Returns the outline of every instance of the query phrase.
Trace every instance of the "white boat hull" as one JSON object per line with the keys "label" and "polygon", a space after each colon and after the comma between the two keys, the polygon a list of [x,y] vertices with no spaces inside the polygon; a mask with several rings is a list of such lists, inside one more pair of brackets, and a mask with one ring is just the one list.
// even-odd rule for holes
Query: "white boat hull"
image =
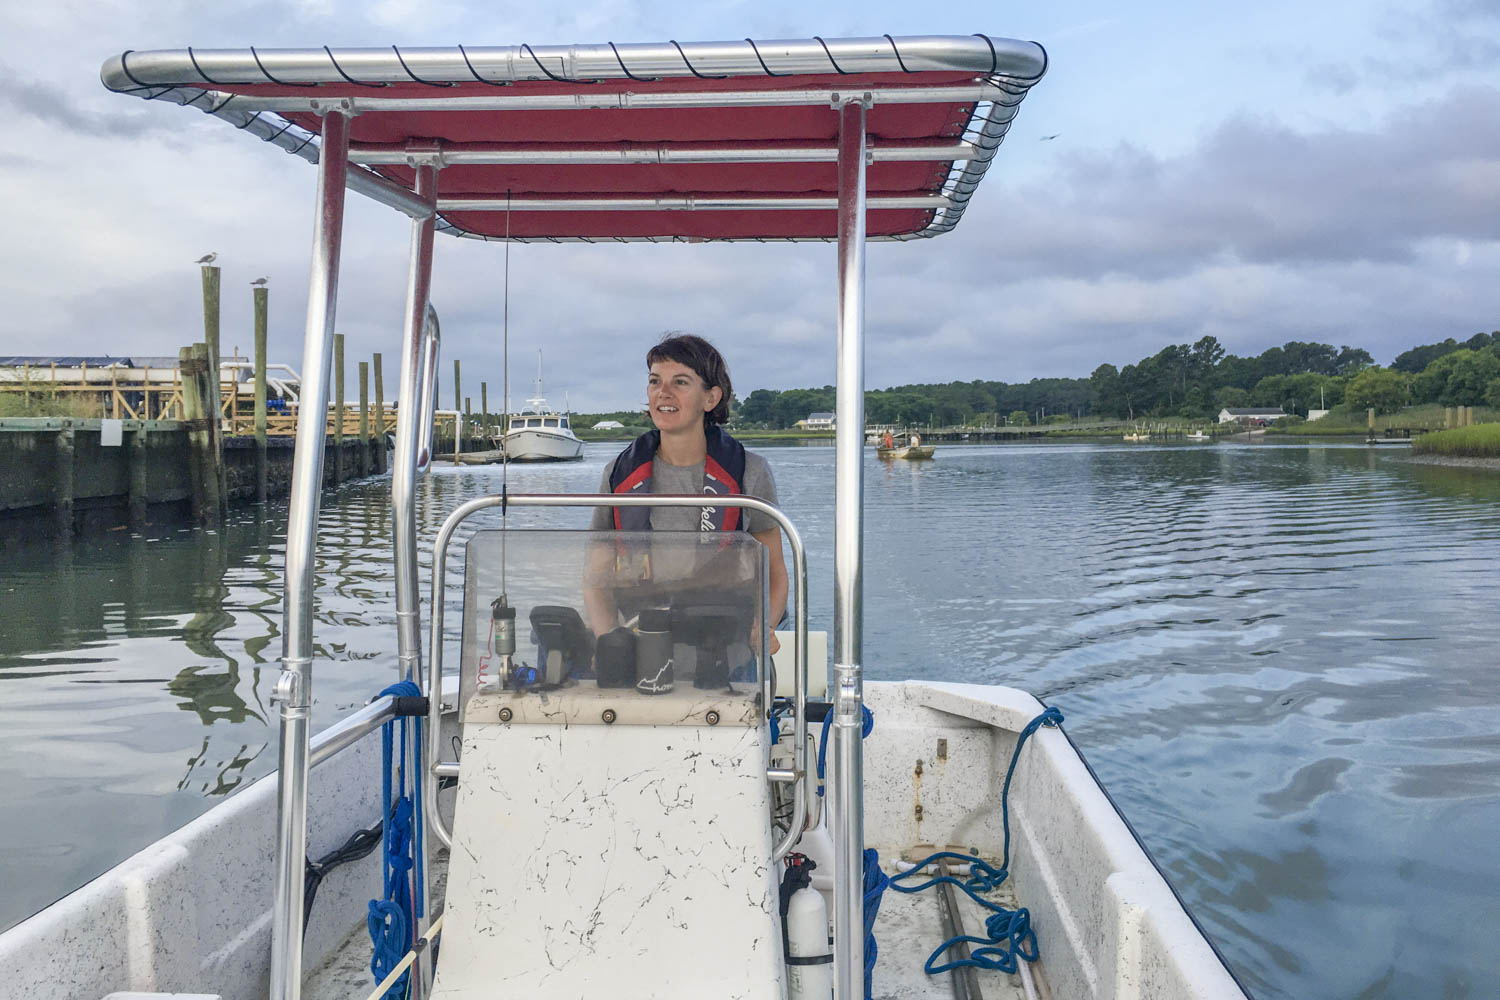
{"label": "white boat hull", "polygon": [[583,443],[570,433],[544,429],[525,429],[507,432],[503,440],[503,448],[510,461],[572,461],[582,457]]}
{"label": "white boat hull", "polygon": [[[45,1000],[103,997],[114,991],[209,992],[230,1000],[263,999],[268,979],[275,821],[275,781],[263,779],[0,937],[0,979],[9,995]],[[1011,790],[1012,878],[1016,899],[1030,910],[1042,955],[1033,969],[1054,997],[1130,1000],[1243,999],[1244,995],[1180,904],[1061,731],[1043,728],[1023,750]],[[886,865],[927,845],[953,845],[998,860],[1003,844],[998,793],[1018,732],[1042,707],[1018,690],[990,686],[907,682],[865,685],[876,723],[866,746],[865,831]],[[352,996],[348,974],[314,973],[340,958],[355,971],[369,961],[369,941],[363,930],[367,900],[380,895],[379,852],[329,874],[312,909],[304,953],[308,1000]],[[318,857],[379,816],[379,736],[374,734],[312,771],[309,854]],[[924,976],[921,963],[941,938],[931,899],[889,896],[875,929],[880,945],[875,996],[949,996],[947,981]],[[1018,979],[986,972],[985,996],[1020,996]],[[618,982],[651,982],[651,956],[642,956],[637,969],[621,970]]]}

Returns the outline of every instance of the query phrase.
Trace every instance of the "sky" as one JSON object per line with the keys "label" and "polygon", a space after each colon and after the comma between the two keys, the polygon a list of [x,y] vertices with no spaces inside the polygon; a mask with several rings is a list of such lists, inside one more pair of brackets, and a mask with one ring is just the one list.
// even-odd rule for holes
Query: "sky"
{"label": "sky", "polygon": [[[266,276],[271,290],[270,360],[300,367],[315,170],[202,114],[107,93],[97,79],[101,62],[127,48],[560,43],[970,33],[1038,40],[1049,50],[1050,73],[1034,90],[957,230],[934,240],[869,246],[867,281],[867,386],[1083,375],[1210,334],[1242,356],[1294,339],[1363,346],[1382,364],[1414,345],[1500,327],[1500,0],[1455,0],[1133,4],[1087,2],[822,5],[774,0],[651,4],[619,0],[561,5],[396,0],[234,3],[0,0],[0,184],[7,195],[0,252],[0,354],[170,355],[202,335],[198,256],[214,250],[224,271],[223,350],[252,347],[250,280]],[[725,351],[738,392],[826,385],[835,377],[835,255],[832,245],[523,245],[511,248],[511,398],[526,396],[542,348],[548,395],[586,413],[637,407],[644,399],[644,351],[667,330],[700,332]],[[352,388],[355,362],[383,352],[393,395],[410,235],[406,217],[350,194],[338,308]],[[443,402],[451,400],[451,359],[462,359],[465,388],[477,408],[481,380],[500,398],[503,246],[438,236],[432,298],[443,319]]]}

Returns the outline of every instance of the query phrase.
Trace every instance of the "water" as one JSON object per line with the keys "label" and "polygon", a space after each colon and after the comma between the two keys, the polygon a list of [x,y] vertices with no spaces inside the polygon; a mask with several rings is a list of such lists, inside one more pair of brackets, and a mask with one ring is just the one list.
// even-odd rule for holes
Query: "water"
{"label": "water", "polygon": [[[1401,453],[1358,446],[1074,446],[943,447],[933,464],[867,465],[866,652],[869,676],[1015,683],[1062,707],[1074,740],[1256,997],[1500,996],[1500,953],[1489,936],[1500,915],[1494,831],[1500,830],[1500,672],[1493,598],[1500,578],[1500,473],[1412,465]],[[274,766],[274,715],[266,702],[279,649],[283,506],[242,513],[220,533],[105,534],[62,554],[42,550],[0,556],[0,787],[8,820],[0,831],[0,927],[22,919]],[[325,500],[319,570],[315,727],[328,725],[395,677],[387,482],[348,485]],[[767,448],[786,507],[810,548],[814,628],[830,626],[833,459],[829,448]],[[499,469],[438,469],[419,500],[426,540],[456,502],[497,488]],[[589,492],[615,446],[592,445],[579,465],[513,468],[512,489]],[[515,511],[517,523],[581,526],[584,511]]]}

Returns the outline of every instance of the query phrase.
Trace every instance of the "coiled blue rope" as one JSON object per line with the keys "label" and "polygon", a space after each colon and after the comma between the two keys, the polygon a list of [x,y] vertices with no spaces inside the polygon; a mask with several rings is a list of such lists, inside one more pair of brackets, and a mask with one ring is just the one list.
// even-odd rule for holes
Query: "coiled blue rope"
{"label": "coiled blue rope", "polygon": [[[366,923],[374,946],[370,969],[378,984],[396,967],[413,944],[416,920],[422,917],[423,868],[415,863],[422,854],[421,823],[414,823],[414,811],[421,801],[422,784],[423,719],[419,716],[410,719],[413,725],[411,794],[407,795],[408,717],[393,719],[382,727],[383,898],[369,902]],[[421,691],[412,680],[405,680],[385,688],[380,695],[420,697]],[[398,1000],[406,994],[409,969],[386,991],[385,1000]],[[416,900],[409,874],[416,868]]]}
{"label": "coiled blue rope", "polygon": [[[1011,845],[1008,803],[1008,795],[1019,756],[1028,739],[1041,727],[1058,725],[1064,720],[1061,711],[1055,707],[1048,707],[1028,723],[1020,733],[1007,770],[1002,792],[1003,855],[1001,865],[997,868],[979,858],[955,852],[936,852],[912,868],[889,878],[889,888],[904,893],[915,893],[943,883],[954,885],[991,913],[985,920],[986,937],[959,935],[944,941],[924,962],[924,971],[931,976],[967,966],[1016,973],[1018,958],[1033,963],[1039,958],[1039,947],[1025,907],[1010,910],[985,898],[983,894],[998,888],[1008,876]],[[900,884],[921,874],[927,865],[943,860],[971,864],[971,875],[963,880],[947,875],[934,876],[917,885]],[[961,941],[976,946],[968,958],[939,961],[942,956]]]}

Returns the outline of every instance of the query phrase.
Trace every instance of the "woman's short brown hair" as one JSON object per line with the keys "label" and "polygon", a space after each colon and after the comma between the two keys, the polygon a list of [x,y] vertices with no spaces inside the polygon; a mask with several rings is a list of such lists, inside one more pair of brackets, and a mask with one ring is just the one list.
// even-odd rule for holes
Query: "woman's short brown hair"
{"label": "woman's short brown hair", "polygon": [[671,361],[684,365],[698,374],[708,388],[717,387],[721,390],[721,399],[715,407],[704,415],[705,425],[724,424],[728,420],[732,395],[732,386],[727,364],[714,346],[702,337],[689,334],[671,334],[650,349],[646,357],[647,368],[658,362]]}

